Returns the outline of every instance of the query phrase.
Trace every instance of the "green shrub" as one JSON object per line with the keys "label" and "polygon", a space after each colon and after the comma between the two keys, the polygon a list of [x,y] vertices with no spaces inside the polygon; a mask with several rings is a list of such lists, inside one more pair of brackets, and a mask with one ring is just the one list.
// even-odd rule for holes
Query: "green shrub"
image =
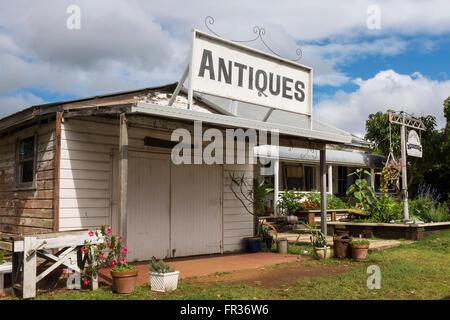
{"label": "green shrub", "polygon": [[334,195],[329,194],[328,196],[327,194],[327,208],[330,209],[344,209],[348,208],[348,205],[342,200],[336,196]]}
{"label": "green shrub", "polygon": [[417,217],[424,222],[437,222],[450,221],[450,215],[447,203],[435,203],[429,194],[425,194],[416,198],[415,200],[409,201],[409,208],[410,214]]}
{"label": "green shrub", "polygon": [[418,196],[415,200],[409,201],[409,213],[413,215],[420,218],[421,220],[425,221],[426,217],[426,212],[428,212],[433,206],[434,208],[434,202],[432,198],[431,198],[429,194],[424,194],[426,195]]}
{"label": "green shrub", "polygon": [[444,203],[439,203],[435,206],[433,205],[429,210],[425,211],[423,217],[424,222],[439,222],[450,221],[450,215],[449,210],[446,204]]}
{"label": "green shrub", "polygon": [[0,264],[3,264],[4,262],[4,251],[0,250]]}
{"label": "green shrub", "polygon": [[402,219],[402,207],[400,203],[390,196],[385,194],[380,196],[376,202],[371,210],[370,220],[374,222],[387,223],[393,220]]}
{"label": "green shrub", "polygon": [[[327,209],[344,209],[348,208],[348,205],[342,200],[336,196],[331,194],[327,194]],[[308,201],[319,203],[319,210],[321,207],[321,198],[320,193],[309,193],[305,195]]]}

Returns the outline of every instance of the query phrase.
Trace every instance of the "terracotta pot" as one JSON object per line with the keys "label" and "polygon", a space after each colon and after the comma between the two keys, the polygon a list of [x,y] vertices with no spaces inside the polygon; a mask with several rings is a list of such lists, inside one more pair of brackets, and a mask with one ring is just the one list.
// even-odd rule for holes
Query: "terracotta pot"
{"label": "terracotta pot", "polygon": [[332,249],[328,246],[324,247],[314,247],[315,256],[320,259],[326,259],[330,258],[331,250]]}
{"label": "terracotta pot", "polygon": [[351,240],[350,237],[346,236],[338,236],[333,239],[333,241],[334,257],[340,259],[349,258],[351,254],[350,250],[350,246],[349,244]]}
{"label": "terracotta pot", "polygon": [[349,230],[343,229],[335,229],[335,231],[338,237],[341,236],[339,237],[347,236],[348,238],[349,234]]}
{"label": "terracotta pot", "polygon": [[364,261],[366,258],[369,246],[370,245],[364,244],[350,244],[351,250],[351,254],[353,259],[359,261]]}
{"label": "terracotta pot", "polygon": [[117,293],[124,294],[133,293],[135,289],[138,272],[137,268],[136,270],[122,272],[116,271],[111,271],[111,274],[113,282],[114,291]]}

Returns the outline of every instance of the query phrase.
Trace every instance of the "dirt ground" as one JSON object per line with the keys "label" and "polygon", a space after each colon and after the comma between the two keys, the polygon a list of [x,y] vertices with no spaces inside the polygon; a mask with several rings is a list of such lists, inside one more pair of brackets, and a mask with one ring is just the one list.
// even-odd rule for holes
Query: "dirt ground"
{"label": "dirt ground", "polygon": [[256,269],[251,269],[239,270],[227,273],[218,273],[193,279],[192,281],[203,283],[207,282],[224,281],[233,284],[247,284],[256,286],[260,286],[264,288],[278,288],[290,283],[294,282],[298,279],[303,278],[317,278],[332,275],[337,275],[347,272],[353,268],[350,264],[328,265],[321,265],[312,260],[304,261],[300,260],[286,263],[274,267],[274,266],[261,267]]}

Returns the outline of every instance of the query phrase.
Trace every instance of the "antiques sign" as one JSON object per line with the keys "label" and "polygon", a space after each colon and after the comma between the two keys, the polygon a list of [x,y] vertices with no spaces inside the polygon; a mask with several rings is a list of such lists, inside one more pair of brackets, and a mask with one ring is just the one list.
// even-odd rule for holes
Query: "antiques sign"
{"label": "antiques sign", "polygon": [[408,135],[407,146],[407,154],[410,156],[418,157],[422,157],[422,148],[421,144],[420,139],[416,131],[412,130],[410,130]]}
{"label": "antiques sign", "polygon": [[312,95],[312,69],[282,58],[204,33],[194,29],[192,33],[191,56],[189,74],[189,90],[263,106],[302,114],[311,115]]}

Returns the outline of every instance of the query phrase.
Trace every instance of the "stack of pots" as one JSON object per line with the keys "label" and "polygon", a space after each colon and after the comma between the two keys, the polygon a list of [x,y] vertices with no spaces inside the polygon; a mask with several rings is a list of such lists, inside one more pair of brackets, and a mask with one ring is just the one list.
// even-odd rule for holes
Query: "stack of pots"
{"label": "stack of pots", "polygon": [[334,257],[339,259],[350,258],[351,256],[350,243],[351,239],[349,235],[348,231],[339,231],[337,236],[333,238],[334,250]]}

